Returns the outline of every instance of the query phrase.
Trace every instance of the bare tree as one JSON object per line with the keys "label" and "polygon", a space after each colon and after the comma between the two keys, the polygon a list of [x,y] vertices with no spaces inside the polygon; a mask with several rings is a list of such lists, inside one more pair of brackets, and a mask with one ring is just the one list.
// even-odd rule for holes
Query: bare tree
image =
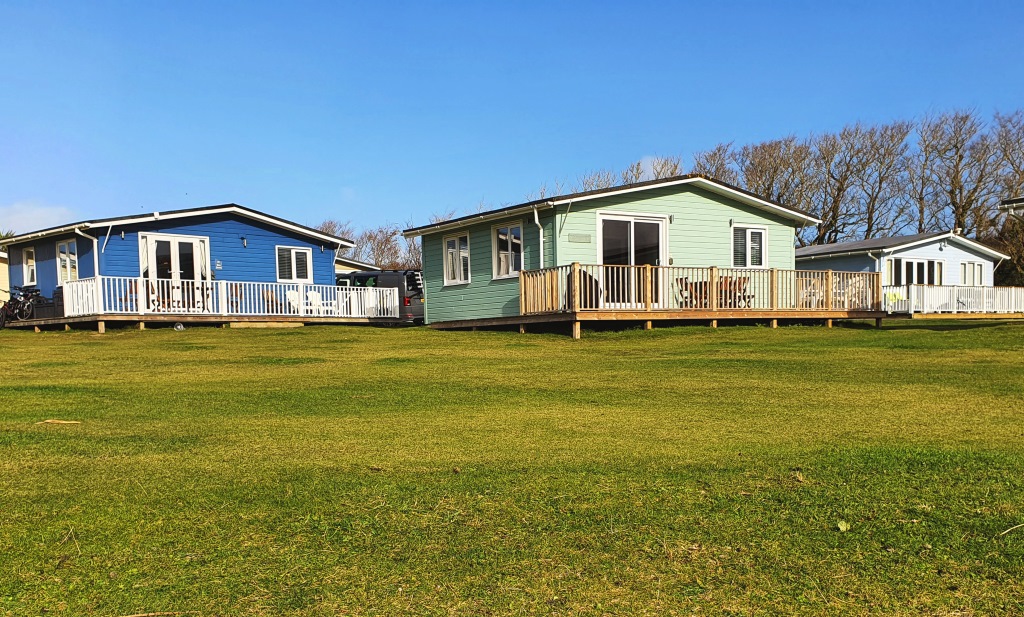
{"label": "bare tree", "polygon": [[994,135],[1000,167],[998,174],[998,184],[1003,198],[1011,198],[1019,196],[1024,192],[1024,111],[1019,110],[1007,115],[996,113],[994,119]]}
{"label": "bare tree", "polygon": [[610,171],[601,170],[591,172],[579,177],[574,188],[574,192],[583,192],[607,188],[615,186],[617,175]]}
{"label": "bare tree", "polygon": [[681,157],[677,156],[659,157],[654,158],[651,162],[651,172],[654,179],[663,179],[681,175],[683,171]]}
{"label": "bare tree", "polygon": [[641,159],[630,164],[622,173],[622,184],[632,184],[641,182],[647,179],[647,172],[643,160]]}
{"label": "bare tree", "polygon": [[361,261],[368,261],[383,269],[395,269],[402,266],[403,250],[399,240],[400,231],[397,225],[387,223],[380,226],[364,230],[357,239],[357,252],[355,257]]}
{"label": "bare tree", "polygon": [[[805,140],[799,140],[794,135],[781,139],[744,146],[734,153],[734,161],[740,172],[742,185],[749,190],[763,197],[788,206],[804,210],[817,209],[808,207],[810,202],[809,181],[813,152],[810,144]],[[809,243],[816,235],[811,231],[802,231],[798,239],[801,245]]]}
{"label": "bare tree", "polygon": [[429,220],[430,224],[435,224],[445,222],[451,220],[455,218],[456,212],[454,209],[449,209],[444,211],[434,213],[430,215]]}
{"label": "bare tree", "polygon": [[[335,219],[327,219],[314,227],[318,230],[327,234],[346,239],[355,241],[357,238],[357,234],[353,224],[349,221],[339,221]],[[357,250],[353,248],[342,248],[339,253],[344,256],[350,256]]]}
{"label": "bare tree", "polygon": [[865,130],[861,124],[846,126],[838,133],[827,133],[810,140],[813,152],[808,173],[805,179],[812,203],[817,206],[816,215],[821,219],[811,244],[823,244],[834,243],[846,238],[855,219],[854,202],[854,192],[857,178],[861,176],[867,166],[868,155],[865,140]]}
{"label": "bare tree", "polygon": [[[418,270],[422,269],[422,251],[420,238],[414,237],[412,238],[403,238],[404,242],[401,259],[401,265],[402,269],[411,269]],[[406,228],[411,228],[416,224],[410,220],[405,223]]]}
{"label": "bare tree", "polygon": [[937,140],[935,144],[936,220],[942,229],[958,229],[967,234],[985,234],[989,232],[997,212],[997,173],[999,165],[995,139],[987,130],[985,123],[972,111],[955,111],[940,115],[935,119]]}
{"label": "bare tree", "polygon": [[862,136],[866,159],[855,179],[854,224],[862,240],[901,233],[909,223],[909,201],[903,192],[908,186],[908,138],[913,128],[913,122],[899,121],[888,124],[865,128]]}
{"label": "bare tree", "polygon": [[709,150],[694,153],[694,162],[691,172],[713,178],[737,186],[740,182],[739,175],[733,166],[735,158],[731,142],[729,143],[721,143]]}

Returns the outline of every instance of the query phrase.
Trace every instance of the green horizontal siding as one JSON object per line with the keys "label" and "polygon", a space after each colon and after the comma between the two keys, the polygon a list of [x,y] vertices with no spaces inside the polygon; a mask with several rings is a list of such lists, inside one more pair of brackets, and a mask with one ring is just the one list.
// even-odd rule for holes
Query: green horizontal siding
{"label": "green horizontal siding", "polygon": [[674,215],[674,222],[667,225],[669,253],[673,265],[689,267],[732,267],[730,219],[738,226],[751,225],[767,228],[767,267],[790,269],[795,267],[794,222],[698,188],[683,185],[587,201],[558,207],[556,215],[557,235],[557,264],[564,265],[573,263],[596,264],[601,262],[598,252],[598,211],[608,211],[666,216]]}
{"label": "green horizontal siding", "polygon": [[[524,266],[528,269],[540,268],[539,257],[538,231],[532,215],[466,226],[457,231],[429,234],[422,237],[423,261],[427,323],[519,315],[519,287],[518,278],[493,280],[493,265],[492,230],[495,226],[518,222],[522,225],[524,242]],[[467,232],[470,237],[470,283],[444,286],[444,237]],[[553,218],[550,212],[540,218],[545,228],[545,261],[548,266],[553,262]]]}

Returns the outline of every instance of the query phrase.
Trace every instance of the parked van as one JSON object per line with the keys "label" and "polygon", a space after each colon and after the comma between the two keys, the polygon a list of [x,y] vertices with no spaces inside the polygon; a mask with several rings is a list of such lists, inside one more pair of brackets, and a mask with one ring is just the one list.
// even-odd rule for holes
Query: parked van
{"label": "parked van", "polygon": [[340,286],[363,287],[393,287],[398,289],[399,307],[399,314],[398,323],[419,325],[424,323],[424,289],[420,270],[384,270],[382,271],[355,271],[336,274],[336,284]]}

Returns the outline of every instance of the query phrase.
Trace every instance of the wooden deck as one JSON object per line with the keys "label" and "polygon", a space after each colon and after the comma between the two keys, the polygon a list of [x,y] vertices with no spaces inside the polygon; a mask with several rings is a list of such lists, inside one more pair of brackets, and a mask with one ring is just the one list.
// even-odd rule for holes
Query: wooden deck
{"label": "wooden deck", "polygon": [[872,273],[782,270],[763,268],[746,269],[644,266],[612,266],[575,263],[567,266],[520,272],[520,315],[452,321],[429,324],[436,329],[518,326],[523,332],[528,324],[549,323],[570,323],[574,339],[580,337],[581,324],[588,322],[639,322],[648,330],[657,322],[704,322],[716,328],[719,321],[763,322],[775,328],[781,321],[821,321],[831,327],[833,320],[874,319],[878,325],[887,314],[883,311],[880,275]]}

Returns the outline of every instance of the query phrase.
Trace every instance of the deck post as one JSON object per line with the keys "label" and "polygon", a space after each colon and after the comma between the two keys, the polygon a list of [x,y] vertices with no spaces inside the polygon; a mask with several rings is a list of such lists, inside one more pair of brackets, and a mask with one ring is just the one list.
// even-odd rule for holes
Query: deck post
{"label": "deck post", "polygon": [[[719,297],[719,278],[718,269],[716,266],[712,266],[709,271],[708,292],[708,308],[713,311],[718,309]],[[717,327],[717,320],[713,320],[713,327]]]}
{"label": "deck post", "polygon": [[526,328],[524,323],[520,323],[519,326],[519,333],[521,334],[525,334],[526,332]]}
{"label": "deck post", "polygon": [[[580,303],[580,266],[579,262],[573,262],[571,266],[571,303],[570,308],[571,312],[576,313],[579,311]],[[579,338],[578,336],[574,338]]]}
{"label": "deck post", "polygon": [[880,311],[884,310],[883,305],[882,275],[881,273],[874,273],[874,290],[875,296],[873,304],[875,310]]}
{"label": "deck post", "polygon": [[104,303],[102,289],[102,278],[97,272],[95,287],[95,309],[97,314],[104,314]]}
{"label": "deck post", "polygon": [[769,273],[770,289],[770,310],[777,310],[778,306],[778,274],[776,268],[772,268]]}
{"label": "deck post", "polygon": [[828,328],[832,328],[833,326],[833,321],[830,317],[829,319],[826,319],[826,327]]}
{"label": "deck post", "polygon": [[518,278],[519,280],[519,314],[524,316],[525,312],[525,284],[524,286],[525,278],[524,270],[520,270]]}
{"label": "deck post", "polygon": [[881,328],[882,326],[882,322],[883,322],[882,318],[876,318],[875,321],[875,327],[877,328]]}
{"label": "deck post", "polygon": [[778,320],[776,319],[772,319],[770,323],[771,327],[771,328],[776,329],[778,326]]}
{"label": "deck post", "polygon": [[[825,305],[825,309],[831,311],[833,308],[833,292],[834,286],[833,275],[833,271],[830,269],[826,271]],[[831,320],[829,320],[829,327],[831,327]]]}
{"label": "deck post", "polygon": [[644,323],[644,330],[652,330],[653,328],[653,324],[652,320],[646,320]]}
{"label": "deck post", "polygon": [[70,324],[64,324],[64,331],[66,332],[70,332],[72,329]]}
{"label": "deck post", "polygon": [[572,322],[572,338],[577,340],[581,338],[581,322],[577,320]]}
{"label": "deck post", "polygon": [[97,322],[97,331],[100,335],[105,333],[105,322],[101,320]]}
{"label": "deck post", "polygon": [[[646,311],[652,311],[652,303],[653,283],[652,278],[653,272],[651,264],[646,264],[644,269],[645,275],[645,297]],[[650,329],[649,327],[645,329]]]}
{"label": "deck post", "polygon": [[141,331],[144,331],[145,329],[145,322],[143,321],[139,321],[137,325],[137,329]]}
{"label": "deck post", "polygon": [[227,296],[227,282],[222,280],[217,281],[219,308],[219,313],[224,316],[228,315],[229,303],[229,299]]}

